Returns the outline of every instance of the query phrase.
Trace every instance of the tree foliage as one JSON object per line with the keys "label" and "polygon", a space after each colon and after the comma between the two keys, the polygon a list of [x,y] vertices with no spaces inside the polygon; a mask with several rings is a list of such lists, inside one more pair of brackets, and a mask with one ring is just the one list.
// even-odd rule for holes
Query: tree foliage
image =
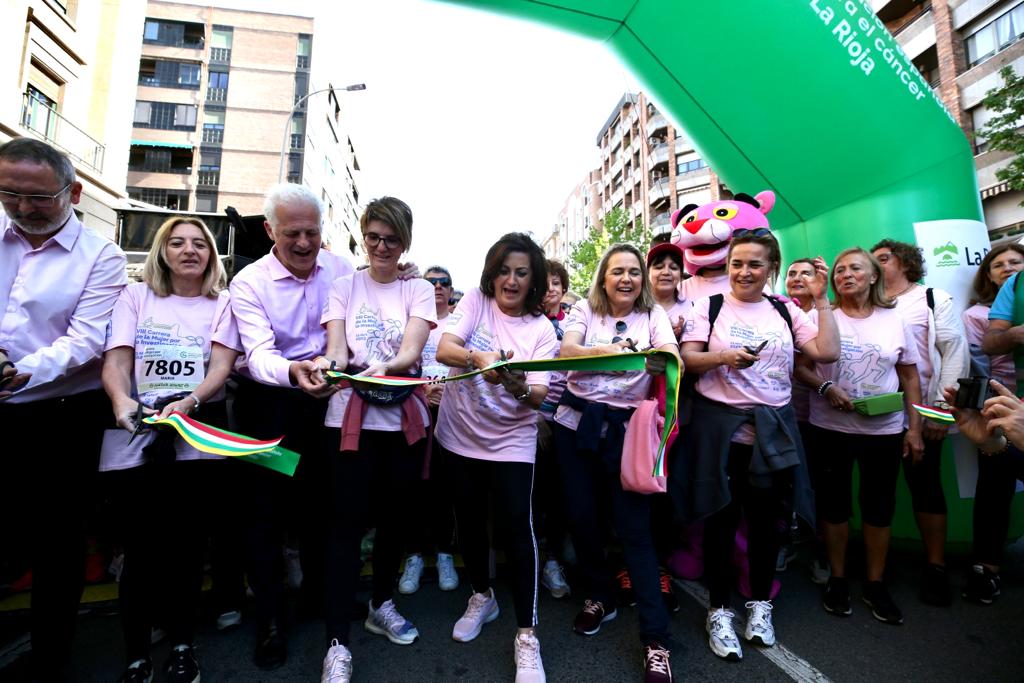
{"label": "tree foliage", "polygon": [[589,289],[595,272],[604,253],[612,244],[627,243],[632,244],[645,254],[649,248],[652,236],[651,230],[638,219],[636,227],[630,226],[626,212],[623,208],[617,207],[605,214],[602,227],[592,229],[589,236],[572,246],[569,260],[570,282],[572,290],[582,295]]}
{"label": "tree foliage", "polygon": [[986,140],[989,150],[1009,152],[1012,156],[1008,165],[996,171],[997,178],[1008,183],[1012,190],[1024,190],[1024,130],[1020,129],[1024,121],[1024,78],[1018,77],[1010,65],[999,71],[1004,83],[1003,86],[989,91],[981,103],[990,111],[998,113],[979,132]]}

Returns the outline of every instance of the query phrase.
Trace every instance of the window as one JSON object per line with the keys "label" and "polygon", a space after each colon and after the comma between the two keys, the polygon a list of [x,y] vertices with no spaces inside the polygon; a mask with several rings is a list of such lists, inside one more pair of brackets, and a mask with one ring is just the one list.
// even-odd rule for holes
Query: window
{"label": "window", "polygon": [[204,110],[202,142],[207,143],[223,143],[225,112],[221,111]]}
{"label": "window", "polygon": [[197,119],[197,107],[193,105],[178,104],[161,102],[149,102],[141,101],[136,103],[134,122],[135,127],[171,130],[195,130]]}
{"label": "window", "polygon": [[707,167],[707,163],[702,159],[699,158],[684,162],[677,161],[677,167],[676,169],[677,175],[688,173]]}
{"label": "window", "polygon": [[201,151],[199,171],[197,184],[203,186],[214,186],[219,185],[219,179],[221,159],[221,155],[220,151],[205,149]]}
{"label": "window", "polygon": [[295,87],[294,102],[297,103],[308,94],[308,84],[309,76],[305,73],[296,73],[295,78]]}
{"label": "window", "polygon": [[128,168],[133,171],[160,173],[171,173],[188,175],[192,172],[193,152],[192,147],[172,148],[142,145],[131,145]]}
{"label": "window", "polygon": [[174,211],[188,211],[188,192],[181,190],[170,190],[158,188],[146,188],[131,187],[127,188],[130,199],[148,203]]}
{"label": "window", "polygon": [[51,99],[33,85],[29,84],[26,89],[25,102],[22,119],[22,126],[41,134],[49,140],[55,139],[59,119],[57,102]]}
{"label": "window", "polygon": [[298,39],[297,52],[297,60],[296,65],[298,69],[304,69],[308,70],[310,68],[311,46],[311,35],[300,34]]}
{"label": "window", "polygon": [[138,101],[135,106],[134,123],[148,125],[151,119],[151,114],[152,102]]}
{"label": "window", "polygon": [[302,150],[305,136],[305,121],[304,117],[297,116],[293,118],[292,122],[290,138],[290,147],[294,150]]}
{"label": "window", "polygon": [[203,48],[205,40],[205,25],[200,23],[170,21],[159,19],[146,19],[144,27],[144,43],[177,47],[196,48]]}
{"label": "window", "polygon": [[198,90],[200,82],[201,65],[197,63],[143,58],[140,60],[139,79],[139,84],[148,86],[189,89]]}
{"label": "window", "polygon": [[1017,6],[999,16],[993,21],[986,24],[965,39],[968,64],[973,66],[1003,50],[1021,38],[1024,33],[1024,3]]}
{"label": "window", "polygon": [[200,212],[208,212],[212,213],[217,211],[217,191],[197,190],[196,195],[196,202],[195,211]]}
{"label": "window", "polygon": [[222,103],[226,101],[226,94],[228,86],[229,77],[228,72],[216,71],[210,71],[207,93],[207,101]]}
{"label": "window", "polygon": [[233,37],[233,29],[230,27],[223,27],[213,26],[211,36],[211,45],[210,58],[211,62],[229,62],[230,60]]}

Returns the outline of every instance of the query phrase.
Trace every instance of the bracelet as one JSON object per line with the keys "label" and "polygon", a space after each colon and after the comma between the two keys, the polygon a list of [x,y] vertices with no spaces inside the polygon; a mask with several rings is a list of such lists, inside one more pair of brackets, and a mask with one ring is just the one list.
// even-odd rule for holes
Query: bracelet
{"label": "bracelet", "polygon": [[719,356],[718,361],[720,365],[727,365],[727,363],[724,359],[723,355],[724,353],[724,349],[723,349],[719,351]]}
{"label": "bracelet", "polygon": [[823,397],[830,386],[834,385],[834,382],[830,380],[826,380],[818,387],[817,392],[818,395]]}
{"label": "bracelet", "polygon": [[824,311],[825,310],[832,310],[832,306],[831,304],[827,304],[823,306],[813,306],[814,310]]}
{"label": "bracelet", "polygon": [[189,398],[194,401],[195,405],[194,410],[198,410],[201,403],[197,396],[194,392],[190,394],[185,398]]}
{"label": "bracelet", "polygon": [[527,384],[525,392],[521,395],[513,396],[518,401],[523,402],[529,399],[532,393],[532,385]]}
{"label": "bracelet", "polygon": [[473,349],[467,349],[467,353],[466,366],[467,370],[472,371],[476,369],[473,363],[472,357]]}

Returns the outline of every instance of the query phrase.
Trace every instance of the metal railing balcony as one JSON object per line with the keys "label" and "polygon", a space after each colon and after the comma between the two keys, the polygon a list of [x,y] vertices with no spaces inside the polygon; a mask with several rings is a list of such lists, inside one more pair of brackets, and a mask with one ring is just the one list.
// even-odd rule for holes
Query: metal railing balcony
{"label": "metal railing balcony", "polygon": [[657,131],[668,127],[668,122],[664,115],[658,113],[648,119],[647,132],[648,135],[652,135]]}
{"label": "metal railing balcony", "polygon": [[202,143],[210,143],[219,144],[223,142],[224,132],[224,128],[204,128],[202,132]]}
{"label": "metal railing balcony", "polygon": [[200,170],[198,174],[197,185],[202,186],[218,186],[219,184],[220,170]]}
{"label": "metal railing balcony", "polygon": [[27,93],[23,95],[21,118],[21,126],[67,153],[72,158],[102,173],[106,147],[76,126],[41,99]]}
{"label": "metal railing balcony", "polygon": [[212,88],[208,88],[206,98],[207,102],[211,102],[222,103],[226,102],[227,88]]}
{"label": "metal railing balcony", "polygon": [[295,150],[302,150],[304,146],[304,141],[305,135],[302,133],[292,133],[290,136],[290,149]]}
{"label": "metal railing balcony", "polygon": [[210,50],[210,62],[226,64],[230,62],[231,54],[231,48],[226,48],[212,47]]}
{"label": "metal railing balcony", "polygon": [[653,206],[658,203],[669,198],[671,188],[668,177],[663,177],[656,180],[650,187],[648,191],[648,198],[649,204]]}
{"label": "metal railing balcony", "polygon": [[667,228],[670,223],[670,211],[666,211],[654,215],[651,217],[650,228],[656,232],[665,232],[660,228]]}
{"label": "metal railing balcony", "polygon": [[129,164],[128,170],[134,172],[161,173],[187,175],[192,174],[192,167],[176,167],[164,164],[144,164]]}
{"label": "metal railing balcony", "polygon": [[302,55],[297,55],[296,62],[296,68],[300,70],[308,70],[310,67],[310,56]]}
{"label": "metal railing balcony", "polygon": [[653,168],[660,164],[667,163],[669,159],[669,144],[666,142],[655,145],[652,149],[648,157],[648,168]]}
{"label": "metal railing balcony", "polygon": [[198,90],[200,86],[199,83],[183,83],[175,79],[164,79],[153,76],[139,76],[138,84],[143,86],[158,87],[181,89]]}

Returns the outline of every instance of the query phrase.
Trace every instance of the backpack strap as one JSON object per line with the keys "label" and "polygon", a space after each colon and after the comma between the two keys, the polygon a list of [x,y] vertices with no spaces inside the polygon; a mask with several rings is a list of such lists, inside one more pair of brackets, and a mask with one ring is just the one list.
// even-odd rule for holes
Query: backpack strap
{"label": "backpack strap", "polygon": [[720,293],[709,296],[709,309],[708,313],[709,327],[708,337],[704,344],[704,351],[708,352],[710,340],[715,323],[724,303],[724,295]]}
{"label": "backpack strap", "polygon": [[780,301],[777,297],[770,295],[764,295],[764,296],[783,319],[786,323],[792,337],[795,343],[795,337],[792,318],[784,303]]}
{"label": "backpack strap", "polygon": [[926,288],[926,296],[927,304],[929,308],[934,315],[935,307],[935,302],[933,288]]}

